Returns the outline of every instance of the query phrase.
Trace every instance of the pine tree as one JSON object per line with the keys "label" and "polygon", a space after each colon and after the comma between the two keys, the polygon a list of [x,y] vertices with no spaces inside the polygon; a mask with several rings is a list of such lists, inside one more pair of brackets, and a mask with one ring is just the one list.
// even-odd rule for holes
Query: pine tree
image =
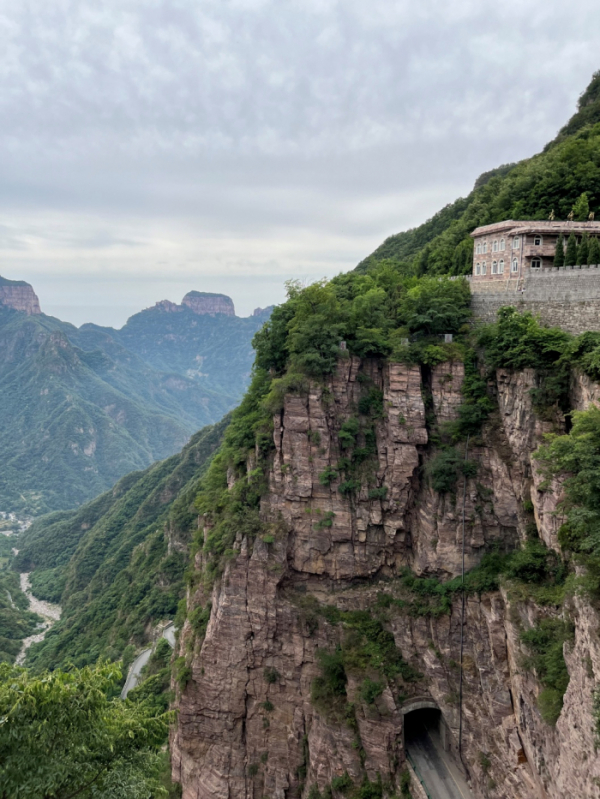
{"label": "pine tree", "polygon": [[572,210],[574,220],[579,221],[587,221],[590,212],[588,196],[586,192],[583,192],[578,198],[573,205]]}
{"label": "pine tree", "polygon": [[600,243],[599,238],[593,237],[590,242],[589,250],[588,263],[591,265],[600,265]]}
{"label": "pine tree", "polygon": [[564,241],[564,237],[561,235],[558,239],[556,245],[554,257],[554,267],[560,267],[564,266],[565,260]]}
{"label": "pine tree", "polygon": [[565,258],[564,262],[566,266],[572,266],[576,264],[577,258],[577,242],[574,233],[571,233],[568,240],[566,249]]}
{"label": "pine tree", "polygon": [[589,246],[589,242],[587,233],[584,233],[581,240],[579,247],[577,249],[577,265],[588,265]]}

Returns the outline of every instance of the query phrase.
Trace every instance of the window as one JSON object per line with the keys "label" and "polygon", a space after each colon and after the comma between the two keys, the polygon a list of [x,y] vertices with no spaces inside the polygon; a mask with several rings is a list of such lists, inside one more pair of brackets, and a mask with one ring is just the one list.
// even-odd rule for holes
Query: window
{"label": "window", "polygon": [[483,253],[487,253],[488,245],[486,240],[483,244]]}
{"label": "window", "polygon": [[482,246],[480,241],[476,245],[476,254],[481,254],[482,250]]}
{"label": "window", "polygon": [[480,263],[477,263],[476,266],[475,273],[476,275],[480,275],[481,273],[481,267]]}
{"label": "window", "polygon": [[503,237],[500,241],[500,251],[505,251],[505,241]]}
{"label": "window", "polygon": [[542,237],[540,236],[535,236],[534,239],[534,245],[537,246],[541,246],[542,244]]}
{"label": "window", "polygon": [[503,273],[504,271],[504,261],[502,258],[499,262],[498,267],[498,271],[499,273]]}
{"label": "window", "polygon": [[511,271],[514,272],[518,272],[518,261],[515,257],[512,262],[512,267]]}
{"label": "window", "polygon": [[531,268],[533,269],[537,269],[541,268],[541,260],[537,258],[535,258],[531,260]]}
{"label": "window", "polygon": [[482,275],[486,275],[486,262],[483,262],[482,265]]}
{"label": "window", "polygon": [[521,243],[520,237],[514,237],[513,242],[513,249],[516,250],[520,249],[520,241]]}
{"label": "window", "polygon": [[498,242],[496,239],[493,243],[492,247],[492,251],[494,252],[498,252]]}
{"label": "window", "polygon": [[497,274],[497,261],[493,261],[492,266],[492,274]]}

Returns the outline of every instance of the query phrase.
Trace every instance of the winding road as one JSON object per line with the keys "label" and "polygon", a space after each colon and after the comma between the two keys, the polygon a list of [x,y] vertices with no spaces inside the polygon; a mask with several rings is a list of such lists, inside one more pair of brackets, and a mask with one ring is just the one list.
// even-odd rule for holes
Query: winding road
{"label": "winding road", "polygon": [[[130,691],[134,689],[139,683],[142,670],[147,664],[158,642],[155,642],[152,646],[142,651],[136,658],[131,665],[124,685],[121,694],[121,698],[125,699]],[[164,629],[161,637],[166,639],[170,646],[174,649],[175,643],[175,635],[176,631],[173,623],[171,621]]]}

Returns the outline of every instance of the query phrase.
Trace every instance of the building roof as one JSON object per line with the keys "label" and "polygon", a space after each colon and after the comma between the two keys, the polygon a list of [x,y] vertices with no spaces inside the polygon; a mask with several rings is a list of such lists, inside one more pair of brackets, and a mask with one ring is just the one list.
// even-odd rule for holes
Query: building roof
{"label": "building roof", "polygon": [[511,235],[531,233],[547,233],[564,234],[589,232],[600,233],[600,221],[578,222],[574,221],[546,220],[537,221],[533,220],[523,221],[508,220],[476,228],[470,235],[476,237],[502,232],[506,235]]}

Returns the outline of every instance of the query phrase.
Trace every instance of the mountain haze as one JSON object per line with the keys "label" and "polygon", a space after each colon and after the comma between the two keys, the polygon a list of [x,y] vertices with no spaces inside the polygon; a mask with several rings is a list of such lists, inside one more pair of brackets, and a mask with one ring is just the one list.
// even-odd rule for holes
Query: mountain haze
{"label": "mountain haze", "polygon": [[196,430],[223,417],[238,402],[248,382],[252,361],[251,338],[268,316],[269,310],[244,320],[235,316],[231,300],[220,295],[204,295],[204,307],[168,304],[175,312],[165,309],[166,302],[133,316],[121,331],[89,324],[78,328],[42,313],[33,289],[26,282],[1,280],[0,285],[0,390],[3,399],[0,411],[0,510],[36,514],[80,505],[113,485],[121,476],[176,453]]}

